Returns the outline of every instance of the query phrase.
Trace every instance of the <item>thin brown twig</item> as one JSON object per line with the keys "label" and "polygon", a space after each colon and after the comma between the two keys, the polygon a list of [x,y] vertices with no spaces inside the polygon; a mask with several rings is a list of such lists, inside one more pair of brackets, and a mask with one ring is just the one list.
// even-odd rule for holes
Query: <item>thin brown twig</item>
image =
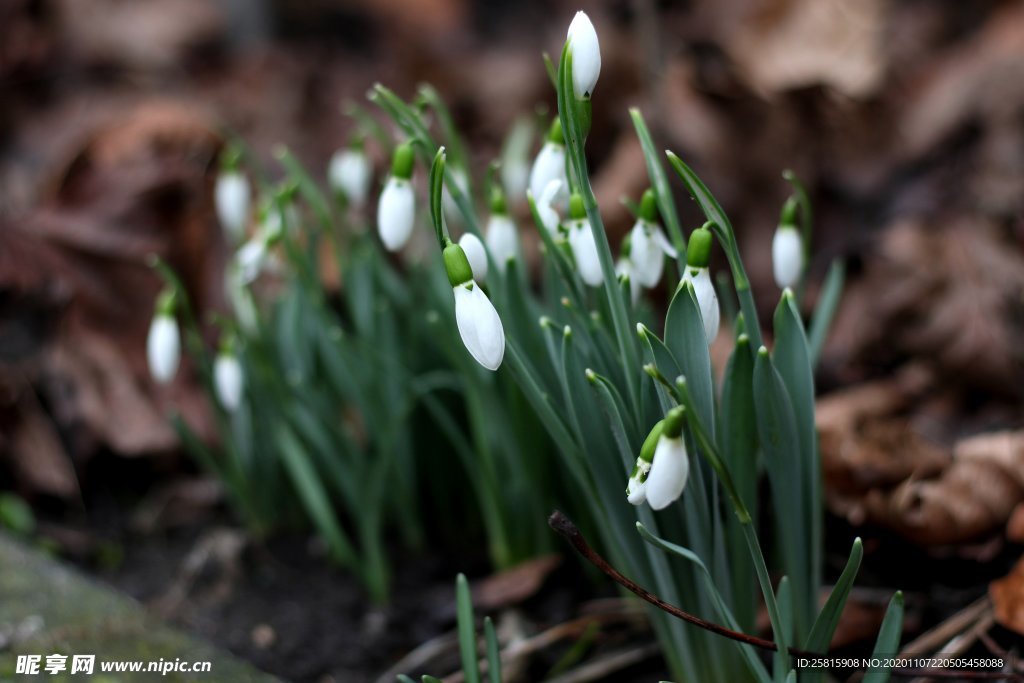
{"label": "thin brown twig", "polygon": [[[556,510],[549,518],[549,526],[567,540],[577,552],[610,578],[648,603],[677,618],[726,638],[769,651],[776,651],[775,642],[739,632],[701,618],[663,600],[625,576],[611,565],[591,547],[575,524],[561,512]],[[927,676],[933,678],[972,680],[1024,681],[1024,675],[991,671],[952,670],[925,668],[892,668],[891,674],[903,677]],[[789,655],[812,659],[821,659],[827,656],[789,647]]]}

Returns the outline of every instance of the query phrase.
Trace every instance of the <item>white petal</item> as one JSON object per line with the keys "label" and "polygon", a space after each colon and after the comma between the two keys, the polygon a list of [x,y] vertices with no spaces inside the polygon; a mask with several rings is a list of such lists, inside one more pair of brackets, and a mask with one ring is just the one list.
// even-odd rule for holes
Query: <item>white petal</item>
{"label": "white petal", "polygon": [[496,370],[502,362],[505,348],[505,339],[501,320],[493,306],[481,288],[473,281],[454,287],[456,322],[464,344],[477,363],[490,370]]}
{"label": "white petal", "polygon": [[470,265],[474,280],[481,281],[486,279],[488,268],[487,252],[482,241],[472,233],[464,233],[458,242],[465,253]]}
{"label": "white petal", "polygon": [[580,219],[574,222],[570,229],[569,240],[581,279],[588,285],[594,287],[600,286],[604,280],[596,242],[589,221]]}
{"label": "white petal", "polygon": [[244,381],[244,375],[240,364],[235,356],[228,354],[219,354],[215,360],[214,369],[214,382],[218,400],[227,411],[233,412],[240,406]]}
{"label": "white petal", "polygon": [[518,233],[514,222],[510,216],[502,214],[496,214],[489,217],[485,236],[487,245],[499,269],[504,269],[508,260],[512,258],[517,258],[519,250]]}
{"label": "white petal", "polygon": [[163,314],[158,314],[152,321],[147,340],[147,358],[151,374],[157,383],[166,384],[172,380],[177,370],[180,359],[180,338],[177,322],[173,317]]}
{"label": "white petal", "polygon": [[389,251],[396,251],[402,248],[410,238],[413,227],[415,203],[413,190],[408,180],[392,177],[387,181],[379,200],[377,217],[379,234],[384,245]]}
{"label": "white petal", "polygon": [[218,177],[214,191],[215,207],[219,222],[224,229],[235,242],[239,241],[244,234],[248,219],[251,200],[251,192],[247,179],[239,172],[225,172]]}
{"label": "white petal", "polygon": [[642,220],[638,220],[632,229],[630,239],[630,259],[634,265],[634,276],[638,283],[647,288],[652,288],[657,285],[662,275],[664,267],[664,253],[661,247],[657,242],[655,236],[656,227]]}
{"label": "white petal", "polygon": [[257,236],[244,244],[236,253],[235,258],[241,283],[250,284],[258,278],[266,262],[266,244],[264,240]]}
{"label": "white petal", "polygon": [[552,236],[557,230],[560,222],[560,218],[557,212],[552,205],[554,199],[560,192],[563,185],[563,181],[559,179],[552,179],[544,188],[539,196],[530,191],[534,198],[537,211],[543,225]]}
{"label": "white petal", "polygon": [[636,463],[636,473],[631,476],[627,484],[627,501],[631,504],[637,506],[642,505],[647,499],[646,491],[647,487],[647,477],[651,468],[651,463],[639,458]]}
{"label": "white petal", "polygon": [[368,159],[364,153],[351,149],[337,151],[332,157],[328,167],[328,179],[331,186],[334,190],[342,193],[351,205],[358,208],[364,204],[369,191],[370,183],[372,179],[372,169]]}
{"label": "white petal", "polygon": [[796,285],[802,273],[804,265],[804,254],[801,236],[795,228],[787,226],[776,230],[772,244],[773,274],[777,285],[782,289]]}
{"label": "white petal", "polygon": [[680,497],[685,486],[689,471],[689,464],[686,449],[680,437],[672,438],[661,436],[656,448],[650,473],[647,479],[646,497],[653,510],[663,509]]}
{"label": "white petal", "polygon": [[549,204],[562,199],[561,195],[565,194],[565,190],[568,186],[565,163],[566,159],[566,151],[564,146],[550,142],[545,142],[537,156],[530,173],[529,188],[539,205],[545,190],[552,181],[557,180],[561,181],[559,197],[550,199]]}
{"label": "white petal", "polygon": [[717,295],[707,268],[695,268],[687,267],[683,277],[693,283],[695,296],[700,310],[708,344],[712,342],[718,334],[720,323],[720,313]]}
{"label": "white petal", "polygon": [[572,52],[572,73],[574,94],[576,99],[589,99],[593,92],[601,70],[601,58],[599,42],[593,25],[586,13],[578,11],[569,27],[567,37],[570,42],[570,48]]}
{"label": "white petal", "polygon": [[524,196],[529,186],[529,181],[531,169],[528,158],[507,159],[501,168],[501,173],[502,183],[505,189],[507,196],[511,198],[520,198]]}
{"label": "white petal", "polygon": [[254,299],[243,278],[241,269],[236,262],[227,268],[225,274],[225,285],[228,302],[242,330],[251,335],[257,334],[258,328],[258,316]]}

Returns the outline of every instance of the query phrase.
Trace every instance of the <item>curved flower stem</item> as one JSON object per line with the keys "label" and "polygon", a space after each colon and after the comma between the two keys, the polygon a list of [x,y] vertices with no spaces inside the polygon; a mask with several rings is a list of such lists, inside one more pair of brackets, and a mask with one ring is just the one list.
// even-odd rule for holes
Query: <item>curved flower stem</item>
{"label": "curved flower stem", "polygon": [[590,181],[584,149],[585,131],[580,107],[590,106],[589,102],[579,103],[575,100],[572,83],[572,56],[568,41],[564,44],[558,71],[557,92],[559,114],[565,137],[567,152],[575,174],[596,244],[604,282],[604,288],[608,301],[631,405],[635,412],[634,417],[639,424],[640,391],[637,371],[641,365],[624,298],[619,287],[611,252],[598,205]]}

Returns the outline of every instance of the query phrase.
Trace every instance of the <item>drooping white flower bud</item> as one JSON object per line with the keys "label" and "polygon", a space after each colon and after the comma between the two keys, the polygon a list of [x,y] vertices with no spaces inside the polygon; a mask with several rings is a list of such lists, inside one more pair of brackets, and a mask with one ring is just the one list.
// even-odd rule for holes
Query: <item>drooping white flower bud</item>
{"label": "drooping white flower bud", "polygon": [[574,194],[570,200],[570,215],[568,240],[576,262],[576,266],[582,280],[588,285],[594,287],[600,286],[604,279],[596,241],[580,195]]}
{"label": "drooping white flower bud", "polygon": [[[529,189],[535,199],[539,199],[551,182],[555,180],[561,181],[559,186],[565,194],[569,187],[566,172],[566,150],[561,125],[559,119],[555,117],[547,138],[536,158],[530,172]],[[560,195],[552,200],[561,199]]]}
{"label": "drooping white flower bud", "polygon": [[574,95],[577,100],[587,100],[591,98],[601,71],[601,58],[599,42],[594,26],[585,12],[578,11],[574,17],[568,29],[567,38],[572,56],[572,75]]}
{"label": "drooping white flower bud", "polygon": [[687,263],[680,286],[687,281],[691,282],[701,315],[707,341],[709,345],[717,336],[720,324],[720,310],[716,292],[708,268],[713,237],[709,229],[702,227],[693,231],[687,252]]}
{"label": "drooping white flower bud", "polygon": [[328,170],[328,181],[332,189],[344,196],[348,204],[358,209],[364,205],[369,191],[372,178],[372,167],[368,158],[362,148],[349,148],[335,152],[329,163]]}
{"label": "drooping white flower bud", "polygon": [[215,390],[220,404],[230,413],[236,412],[241,402],[244,385],[244,374],[240,363],[234,352],[229,347],[221,350],[215,360],[213,369]]}
{"label": "drooping white flower bud", "polygon": [[663,273],[665,255],[676,258],[677,253],[656,221],[657,215],[656,199],[652,190],[648,189],[644,194],[641,203],[640,215],[630,234],[630,256],[633,266],[633,274],[640,284],[647,288],[654,288],[658,283]]}
{"label": "drooping white flower bud", "polygon": [[486,250],[482,241],[472,233],[464,233],[458,243],[464,251],[471,267],[474,281],[485,281],[488,270],[488,263]]}
{"label": "drooping white flower bud", "polygon": [[150,327],[147,339],[147,360],[152,377],[158,384],[167,384],[173,379],[180,361],[180,333],[174,313],[174,294],[168,291],[163,293],[158,300],[155,314]]}
{"label": "drooping white flower bud", "polygon": [[509,259],[519,258],[519,246],[518,233],[513,219],[508,215],[504,194],[498,186],[492,187],[490,206],[491,212],[485,231],[485,242],[500,270],[503,272]]}
{"label": "drooping white flower bud", "polygon": [[219,222],[234,244],[243,238],[248,221],[251,202],[251,189],[247,180],[244,175],[236,170],[225,170],[217,178],[214,190],[215,207]]}
{"label": "drooping white flower bud", "polygon": [[799,281],[804,269],[804,251],[801,235],[795,226],[783,224],[778,227],[773,237],[772,248],[773,273],[776,284],[782,289],[795,286]]}
{"label": "drooping white flower bud", "polygon": [[683,409],[679,406],[670,411],[666,417],[654,451],[652,464],[646,480],[646,499],[653,510],[662,510],[680,497],[687,482],[689,471],[689,463],[687,451],[682,435]]}
{"label": "drooping white flower bud", "polygon": [[627,484],[627,500],[630,504],[638,506],[647,501],[647,482],[655,452],[664,424],[664,419],[656,423],[643,443],[640,453]]}
{"label": "drooping white flower bud", "polygon": [[377,217],[379,235],[386,249],[390,251],[397,251],[405,245],[411,236],[414,222],[415,200],[414,191],[410,181],[412,173],[414,157],[411,145],[407,143],[397,147],[394,154],[391,176],[386,183],[379,200]]}
{"label": "drooping white flower bud", "polygon": [[475,360],[482,366],[493,371],[498,369],[502,362],[505,348],[505,337],[501,321],[494,307],[482,289],[472,278],[472,270],[465,252],[459,245],[449,243],[442,252],[448,277],[454,293],[456,321],[459,332],[465,346]]}
{"label": "drooping white flower bud", "polygon": [[262,271],[267,259],[267,246],[266,241],[260,234],[245,243],[236,253],[235,259],[240,281],[244,285],[250,284],[258,278]]}

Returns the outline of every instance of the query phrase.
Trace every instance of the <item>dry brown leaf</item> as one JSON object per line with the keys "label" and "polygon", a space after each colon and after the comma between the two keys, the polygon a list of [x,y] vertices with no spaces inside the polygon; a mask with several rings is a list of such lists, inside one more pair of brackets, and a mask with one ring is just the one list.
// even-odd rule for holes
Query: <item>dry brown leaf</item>
{"label": "dry brown leaf", "polygon": [[1011,514],[1010,519],[1007,525],[1007,531],[1006,536],[1009,541],[1015,543],[1024,543],[1024,502],[1021,502],[1014,510]]}
{"label": "dry brown leaf", "polygon": [[31,490],[67,499],[80,497],[79,483],[72,463],[63,446],[51,420],[29,398],[21,402],[19,418],[11,438],[10,454],[21,485]]}
{"label": "dry brown leaf", "polygon": [[483,611],[492,610],[518,603],[534,595],[540,588],[545,578],[562,563],[562,555],[547,555],[526,561],[508,569],[492,575],[475,584],[472,589],[474,606]]}
{"label": "dry brown leaf", "polygon": [[727,34],[725,46],[754,88],[767,94],[823,83],[848,97],[861,98],[871,95],[881,86],[885,68],[882,31],[885,20],[885,0],[861,0],[852,3],[841,0],[772,0],[756,4],[756,9],[741,21],[739,30]]}
{"label": "dry brown leaf", "polygon": [[1024,636],[1024,558],[1021,558],[1006,577],[992,582],[989,587],[989,594],[992,601],[994,614],[998,623]]}
{"label": "dry brown leaf", "polygon": [[1024,431],[977,435],[961,441],[954,447],[952,463],[938,477],[922,480],[910,479],[889,491],[878,489],[870,491],[863,501],[869,521],[892,528],[921,544],[941,545],[971,542],[982,538],[1005,525],[1016,506],[1024,501]]}

